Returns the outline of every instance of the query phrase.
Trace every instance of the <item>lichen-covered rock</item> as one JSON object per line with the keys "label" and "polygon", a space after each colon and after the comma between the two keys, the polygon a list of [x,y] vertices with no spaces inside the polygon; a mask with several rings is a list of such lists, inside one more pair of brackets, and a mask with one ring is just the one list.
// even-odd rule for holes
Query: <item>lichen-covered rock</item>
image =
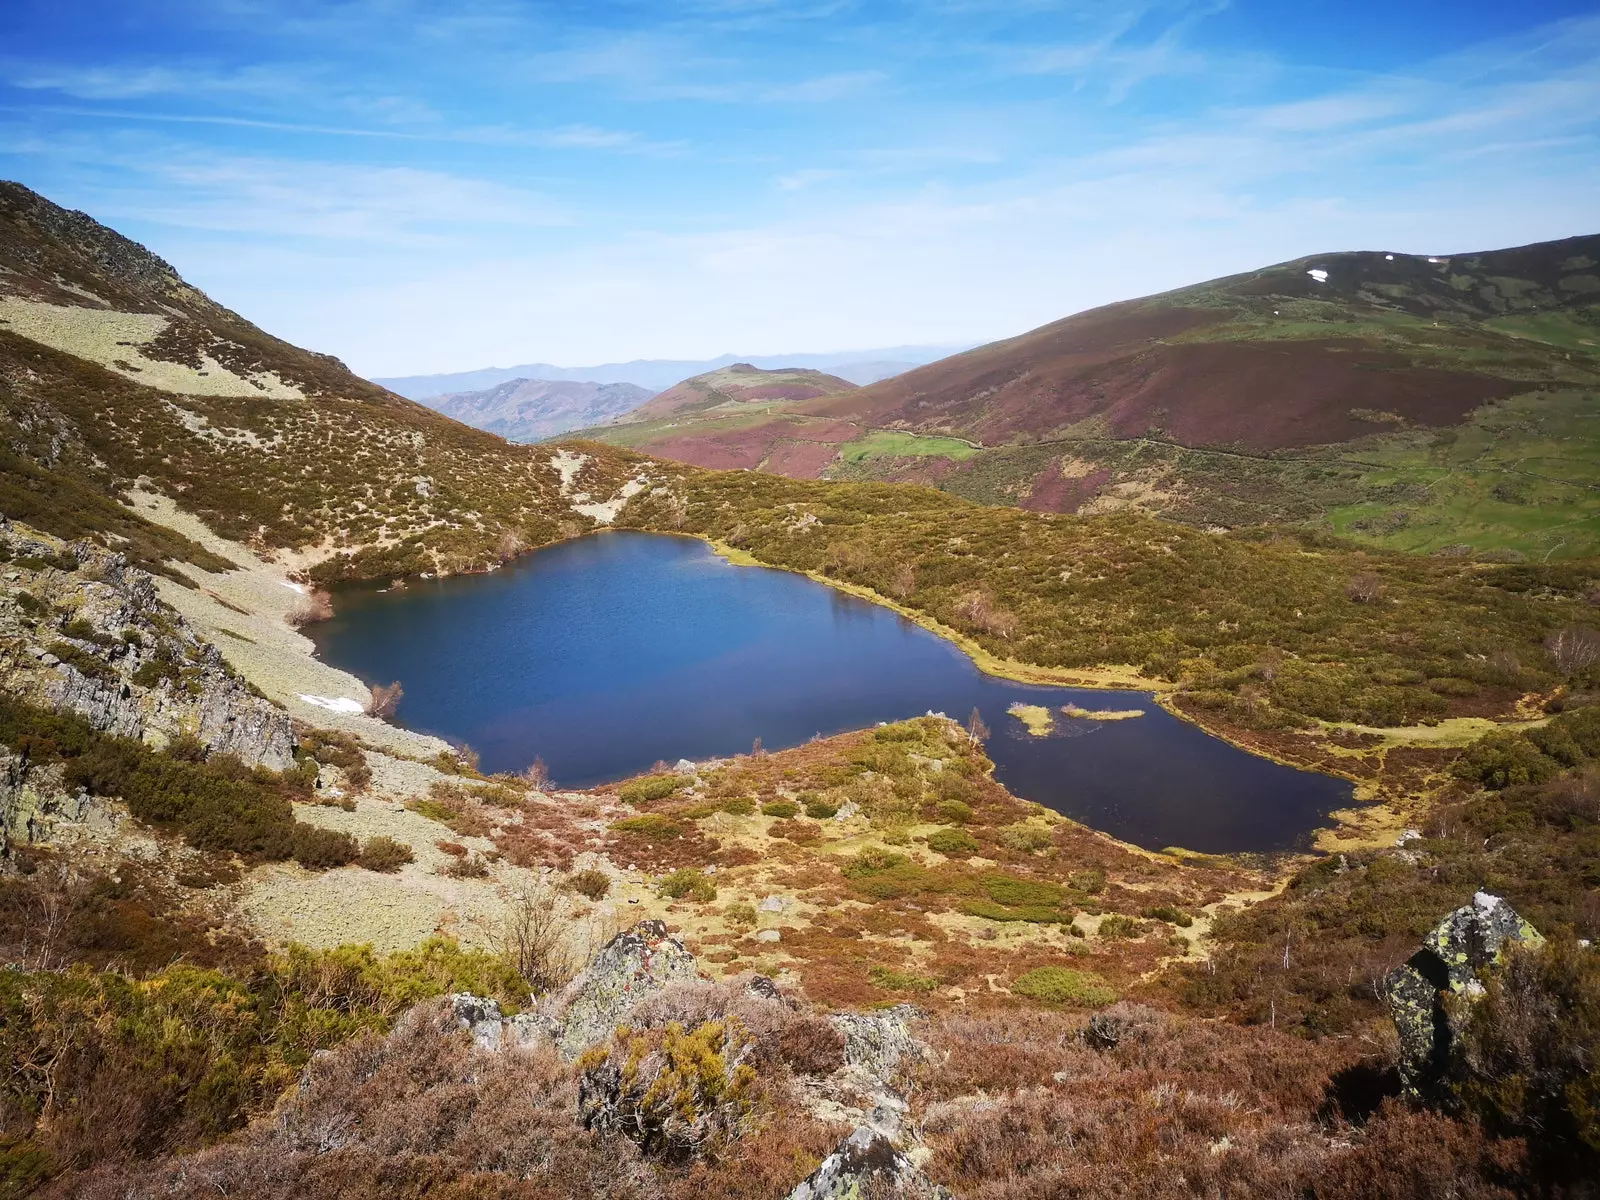
{"label": "lichen-covered rock", "polygon": [[913,1005],[902,1004],[886,1011],[874,1013],[840,1013],[829,1019],[845,1036],[845,1060],[848,1065],[862,1068],[879,1079],[888,1079],[903,1060],[919,1058],[925,1051],[911,1033],[911,1023],[925,1015]]}
{"label": "lichen-covered rock", "polygon": [[649,919],[614,937],[591,963],[565,990],[561,998],[564,1014],[556,1044],[563,1057],[574,1058],[590,1047],[606,1040],[631,1009],[643,999],[676,981],[695,979],[698,974],[695,959],[679,941],[670,937],[664,922]]}
{"label": "lichen-covered rock", "polygon": [[1405,1090],[1412,1096],[1432,1096],[1454,1075],[1452,1057],[1460,1004],[1446,1003],[1451,996],[1469,1002],[1483,991],[1478,972],[1499,962],[1508,943],[1542,941],[1542,937],[1499,896],[1478,892],[1471,903],[1451,912],[1424,939],[1417,953],[1385,978],[1385,993],[1401,1044],[1400,1072]]}
{"label": "lichen-covered rock", "polygon": [[289,715],[252,690],[228,668],[216,647],[200,639],[179,614],[161,601],[151,575],[131,566],[124,557],[87,542],[61,545],[26,535],[0,518],[0,545],[7,560],[0,589],[0,688],[31,703],[79,714],[99,731],[160,744],[191,736],[213,752],[234,754],[248,764],[284,771],[293,765],[294,735]]}
{"label": "lichen-covered rock", "polygon": [[68,790],[63,783],[59,767],[33,767],[21,757],[0,746],[0,857],[9,856],[13,845],[48,841],[59,824],[81,822],[88,814],[90,799],[81,789]]}
{"label": "lichen-covered rock", "polygon": [[505,1020],[499,1003],[491,998],[480,997],[470,993],[457,993],[449,996],[449,1001],[453,1015],[462,1029],[470,1033],[474,1042],[480,1049],[499,1050],[505,1024]]}
{"label": "lichen-covered rock", "polygon": [[885,1136],[864,1125],[853,1131],[816,1169],[789,1194],[788,1200],[859,1200],[869,1186],[880,1194],[885,1189],[904,1195],[917,1195],[932,1198],[949,1196],[948,1190],[928,1184],[921,1176],[912,1158],[899,1151]]}

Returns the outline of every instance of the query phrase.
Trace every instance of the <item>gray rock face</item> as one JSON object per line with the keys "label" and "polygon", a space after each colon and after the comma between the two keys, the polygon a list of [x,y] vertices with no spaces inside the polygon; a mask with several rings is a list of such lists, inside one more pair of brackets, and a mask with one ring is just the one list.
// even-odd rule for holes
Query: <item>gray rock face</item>
{"label": "gray rock face", "polygon": [[677,940],[669,937],[664,921],[648,919],[612,939],[589,966],[563,993],[565,1013],[555,1045],[565,1058],[575,1058],[589,1047],[605,1040],[634,1006],[647,996],[678,980],[693,980],[698,974],[694,957]]}
{"label": "gray rock face", "polygon": [[1469,1001],[1482,992],[1478,971],[1498,963],[1509,943],[1542,941],[1541,936],[1500,897],[1479,891],[1471,903],[1451,912],[1425,937],[1419,951],[1385,978],[1385,994],[1401,1043],[1400,1073],[1405,1090],[1414,1097],[1434,1094],[1453,1076],[1453,1047],[1459,1022],[1446,998],[1459,997]]}
{"label": "gray rock face", "polygon": [[59,824],[80,822],[87,816],[90,803],[88,796],[80,790],[68,793],[63,784],[59,767],[35,768],[5,748],[0,746],[0,857],[9,855],[12,845],[48,841]]}
{"label": "gray rock face", "polygon": [[500,1048],[505,1022],[499,1003],[491,998],[480,997],[470,993],[457,993],[449,996],[452,1013],[462,1029],[470,1033],[475,1044],[481,1049],[493,1051]]}
{"label": "gray rock face", "polygon": [[181,736],[194,736],[211,751],[236,755],[248,764],[281,771],[293,766],[294,736],[289,715],[252,691],[228,669],[217,648],[199,638],[181,616],[160,600],[152,578],[122,557],[85,542],[62,548],[22,535],[0,518],[0,541],[13,557],[0,592],[0,686],[34,704],[77,713],[102,732],[161,744]]}
{"label": "gray rock face", "polygon": [[[887,1138],[869,1127],[861,1126],[854,1131],[817,1168],[789,1194],[788,1200],[858,1200],[869,1185],[905,1192],[918,1181],[918,1171],[909,1157],[899,1152]],[[915,1189],[925,1194],[939,1194],[932,1189],[925,1186]]]}

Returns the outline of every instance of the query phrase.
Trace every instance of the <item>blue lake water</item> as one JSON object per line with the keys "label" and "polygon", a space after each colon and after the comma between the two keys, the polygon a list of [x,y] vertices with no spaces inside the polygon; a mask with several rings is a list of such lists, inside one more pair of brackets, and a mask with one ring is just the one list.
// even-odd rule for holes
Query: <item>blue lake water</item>
{"label": "blue lake water", "polygon": [[[1016,794],[1137,845],[1214,852],[1272,851],[1306,846],[1331,811],[1350,804],[1352,785],[1336,778],[1292,769],[1242,751],[1161,710],[1146,694],[1032,686],[986,676],[956,647],[890,611],[785,571],[731,566],[695,539],[616,531],[567,541],[492,574],[411,583],[405,590],[348,589],[339,594],[333,619],[308,628],[324,660],[370,682],[401,681],[405,690],[396,721],[477,750],[486,771],[520,770],[541,756],[557,785],[580,789],[646,771],[658,760],[701,759],[749,751],[757,737],[771,751],[812,738],[939,710],[963,721],[975,707],[991,731],[985,744],[999,780]],[[1053,736],[1033,738],[1007,709],[1015,703],[1146,710],[1141,718],[1099,723],[1058,717]]]}

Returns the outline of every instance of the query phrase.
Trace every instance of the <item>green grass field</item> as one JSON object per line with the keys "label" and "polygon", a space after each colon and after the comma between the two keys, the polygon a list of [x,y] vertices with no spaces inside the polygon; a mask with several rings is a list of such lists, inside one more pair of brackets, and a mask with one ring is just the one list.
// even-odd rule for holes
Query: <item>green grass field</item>
{"label": "green grass field", "polygon": [[942,457],[960,461],[980,453],[980,448],[960,439],[912,434],[899,431],[878,430],[843,446],[841,453],[845,462],[855,464],[871,458]]}

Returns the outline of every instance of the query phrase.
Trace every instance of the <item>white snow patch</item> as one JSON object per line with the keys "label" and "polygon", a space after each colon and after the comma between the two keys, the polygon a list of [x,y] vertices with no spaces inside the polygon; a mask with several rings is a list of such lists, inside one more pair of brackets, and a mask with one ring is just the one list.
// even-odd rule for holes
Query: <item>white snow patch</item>
{"label": "white snow patch", "polygon": [[1329,273],[1323,269],[1312,268],[1305,272],[1319,283],[1323,283],[1327,281]]}
{"label": "white snow patch", "polygon": [[1385,257],[1386,261],[1394,261],[1394,254],[1386,254]]}
{"label": "white snow patch", "polygon": [[1427,260],[1429,263],[1438,264],[1444,261],[1437,257],[1430,257]]}
{"label": "white snow patch", "polygon": [[306,590],[304,586],[298,583],[286,580],[280,580],[280,584],[285,588],[302,595],[306,595]]}
{"label": "white snow patch", "polygon": [[300,694],[299,698],[308,703],[334,712],[352,714],[359,714],[365,712],[365,706],[362,702],[340,697],[329,697],[307,694]]}

